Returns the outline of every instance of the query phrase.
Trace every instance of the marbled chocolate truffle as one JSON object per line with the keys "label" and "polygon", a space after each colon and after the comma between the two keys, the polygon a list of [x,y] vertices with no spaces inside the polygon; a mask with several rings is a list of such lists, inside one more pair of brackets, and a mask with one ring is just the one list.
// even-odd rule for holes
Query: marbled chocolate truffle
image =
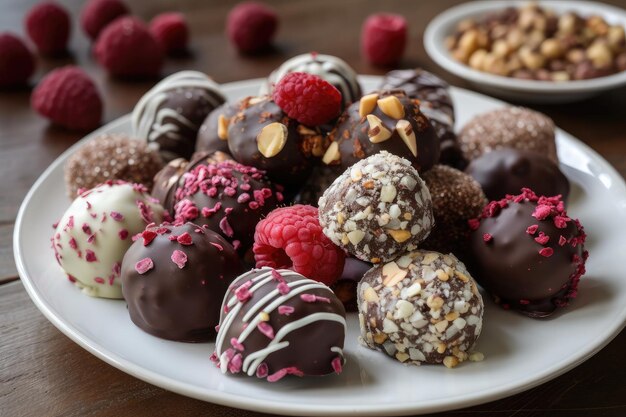
{"label": "marbled chocolate truffle", "polygon": [[224,298],[219,328],[212,359],[220,368],[223,373],[237,374],[241,373],[275,382],[287,375],[301,376],[317,376],[341,372],[344,361],[343,349],[346,329],[345,312],[343,305],[328,287],[290,270],[263,268],[251,270],[235,280]]}
{"label": "marbled chocolate truffle", "polygon": [[68,196],[72,199],[76,197],[79,189],[88,190],[109,180],[120,180],[142,184],[149,188],[152,187],[154,175],[162,168],[163,163],[157,151],[149,148],[144,141],[134,139],[122,134],[102,134],[82,146],[73,154],[69,157],[64,167],[64,175]]}
{"label": "marbled chocolate truffle", "polygon": [[434,224],[431,197],[427,187],[409,161],[385,151],[383,151],[356,163],[335,180],[319,200],[319,216],[324,232],[334,243],[361,260],[373,263],[378,263],[393,259],[404,252],[414,250],[429,234]]}
{"label": "marbled chocolate truffle", "polygon": [[504,307],[515,309],[531,317],[544,317],[550,315],[559,307],[563,307],[576,296],[579,279],[584,274],[587,252],[584,248],[585,234],[579,221],[569,217],[564,209],[563,201],[556,197],[538,197],[530,189],[523,189],[522,194],[491,202],[486,206],[480,219],[472,220],[473,232],[470,239],[471,257],[471,268],[479,284],[494,297],[495,301]]}
{"label": "marbled chocolate truffle", "polygon": [[453,253],[462,259],[467,251],[468,240],[471,230],[468,225],[468,220],[478,217],[481,213],[483,208],[488,202],[479,184],[470,176],[454,168],[443,165],[435,165],[432,169],[421,175],[429,190],[432,201],[435,224],[430,234],[420,246],[422,248],[444,253]]}
{"label": "marbled chocolate truffle", "polygon": [[234,103],[224,103],[211,112],[206,118],[200,127],[198,132],[196,144],[196,152],[213,152],[217,151],[229,153],[228,142],[228,127],[230,120],[237,112],[239,107]]}
{"label": "marbled chocolate truffle", "polygon": [[219,85],[206,75],[196,71],[181,71],[164,79],[157,84],[142,97],[134,108],[132,115],[132,127],[135,136],[146,141],[156,147],[166,162],[179,157],[189,159],[194,151],[199,128],[209,113],[226,101],[221,91]]}
{"label": "marbled chocolate truffle", "polygon": [[121,270],[122,290],[132,322],[147,333],[161,338],[187,342],[202,342],[210,340],[215,336],[215,327],[219,322],[221,302],[230,284],[241,272],[239,259],[233,247],[215,232],[190,223],[176,225],[164,224],[147,228],[130,247],[124,257]]}
{"label": "marbled chocolate truffle", "polygon": [[407,159],[420,173],[429,169],[439,160],[439,140],[435,131],[428,119],[420,110],[419,102],[415,99],[411,99],[401,90],[395,91],[380,91],[366,95],[346,109],[339,119],[335,128],[329,135],[330,143],[322,159],[325,164],[339,166],[339,173],[359,161],[383,150]]}
{"label": "marbled chocolate truffle", "polygon": [[366,273],[357,289],[362,342],[368,347],[385,353],[403,363],[418,365],[422,363],[438,364],[442,363],[448,367],[453,367],[468,358],[472,359],[471,351],[481,332],[483,316],[483,301],[475,283],[463,263],[453,256],[427,251],[416,251],[408,253],[394,261],[375,267]]}
{"label": "marbled chocolate truffle", "polygon": [[508,194],[512,195],[520,193],[522,188],[529,188],[539,195],[550,196],[561,195],[566,202],[570,189],[569,181],[552,160],[545,156],[536,152],[514,149],[499,149],[484,154],[472,161],[466,169],[467,174],[473,177],[481,186],[489,200],[499,200]]}
{"label": "marbled chocolate truffle", "polygon": [[472,160],[489,151],[505,148],[511,148],[539,152],[558,164],[555,139],[555,126],[552,120],[544,114],[520,107],[504,107],[477,116],[468,122],[462,129],[458,137],[461,148],[467,160]]}
{"label": "marbled chocolate truffle", "polygon": [[154,222],[159,223],[164,219],[164,209],[149,196],[144,185],[127,183],[119,181],[110,181],[82,193],[72,203],[56,226],[56,230],[51,242],[57,261],[68,276],[69,280],[87,294],[94,297],[115,298],[122,298],[120,275],[122,259],[126,251],[132,245],[132,236],[143,231],[147,224]]}

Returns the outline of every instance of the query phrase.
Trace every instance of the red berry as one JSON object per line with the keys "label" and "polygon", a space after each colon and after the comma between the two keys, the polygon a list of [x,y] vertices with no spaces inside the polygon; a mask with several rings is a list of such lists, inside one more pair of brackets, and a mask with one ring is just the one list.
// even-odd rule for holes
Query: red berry
{"label": "red berry", "polygon": [[331,285],[340,277],[343,270],[345,254],[341,249],[336,246],[324,235],[318,219],[318,209],[314,207],[305,205],[296,205],[288,207],[278,208],[273,211],[263,220],[257,224],[255,234],[255,242],[253,248],[257,268],[266,266],[276,268],[289,268],[311,279]]}
{"label": "red berry", "polygon": [[293,72],[284,76],[274,88],[273,98],[277,105],[290,117],[305,125],[314,126],[326,123],[338,116],[341,110],[342,102],[342,95],[336,87],[319,77],[311,74],[300,72]]}
{"label": "red berry", "polygon": [[242,2],[233,8],[229,13],[227,17],[226,31],[229,38],[234,45],[241,51],[245,53],[250,53],[257,52],[269,46],[271,43],[278,26],[278,18],[274,10],[261,3],[253,2]]}
{"label": "red berry", "polygon": [[33,74],[35,67],[35,61],[32,53],[20,38],[8,33],[2,33],[0,36],[0,88],[14,86],[24,84]]}
{"label": "red berry", "polygon": [[66,51],[68,39],[70,34],[70,16],[64,8],[53,2],[44,2],[36,5],[27,13],[25,20],[26,32],[41,54],[47,55],[53,55],[62,53]]}
{"label": "red berry", "polygon": [[113,76],[134,78],[141,77],[151,77],[159,75],[163,61],[163,53],[157,41],[144,24],[138,18],[130,17],[120,17],[104,28],[97,40],[95,46],[95,54],[98,61]]}
{"label": "red berry", "polygon": [[66,66],[52,71],[46,75],[32,93],[31,100],[32,107],[43,116],[48,118],[57,124],[72,130],[92,130],[100,125],[102,114],[102,102],[98,91],[94,83],[83,70],[75,66]]}
{"label": "red berry", "polygon": [[362,52],[365,57],[371,64],[379,66],[392,66],[398,63],[403,55],[406,44],[407,36],[407,23],[403,16],[392,14],[387,14],[382,13],[370,15],[366,20],[363,25],[361,37],[361,44]]}
{"label": "red berry", "polygon": [[161,14],[153,18],[150,24],[150,30],[162,48],[166,53],[170,53],[186,49],[189,35],[187,23],[183,14],[174,12],[170,12]]}
{"label": "red berry", "polygon": [[101,31],[110,23],[120,16],[126,15],[130,12],[126,4],[119,0],[91,0],[86,3],[81,12],[80,17],[80,24],[84,31],[92,40],[96,40]]}

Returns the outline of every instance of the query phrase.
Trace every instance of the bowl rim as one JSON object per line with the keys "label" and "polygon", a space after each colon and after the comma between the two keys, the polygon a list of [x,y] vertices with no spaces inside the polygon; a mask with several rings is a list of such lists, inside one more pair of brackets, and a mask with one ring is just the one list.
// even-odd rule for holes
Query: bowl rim
{"label": "bowl rim", "polygon": [[[518,79],[511,77],[496,75],[474,69],[454,59],[444,44],[445,37],[450,34],[456,24],[463,19],[508,7],[519,7],[528,4],[530,0],[516,0],[512,1],[502,0],[483,0],[459,4],[450,8],[436,16],[428,25],[424,33],[424,46],[427,53],[437,64],[449,72],[471,82],[510,91],[546,93],[576,93],[605,90],[626,84],[626,70],[611,75],[584,80],[577,80],[557,82]],[[566,2],[551,0],[542,0],[537,2],[538,6],[551,8],[560,13],[567,11],[573,11],[586,15],[597,14],[614,24],[620,24],[626,27],[626,10],[599,2],[586,1]]]}

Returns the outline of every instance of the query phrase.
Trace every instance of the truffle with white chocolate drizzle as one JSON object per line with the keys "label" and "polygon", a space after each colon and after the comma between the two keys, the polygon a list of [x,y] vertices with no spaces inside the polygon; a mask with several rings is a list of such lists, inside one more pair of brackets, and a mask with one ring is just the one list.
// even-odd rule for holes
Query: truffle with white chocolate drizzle
{"label": "truffle with white chocolate drizzle", "polygon": [[220,368],[223,373],[237,374],[242,373],[275,382],[287,375],[304,376],[316,376],[342,372],[344,361],[343,349],[346,329],[345,312],[343,305],[325,284],[308,279],[292,270],[266,268],[252,270],[238,277],[231,285],[224,298],[214,353],[211,358]]}

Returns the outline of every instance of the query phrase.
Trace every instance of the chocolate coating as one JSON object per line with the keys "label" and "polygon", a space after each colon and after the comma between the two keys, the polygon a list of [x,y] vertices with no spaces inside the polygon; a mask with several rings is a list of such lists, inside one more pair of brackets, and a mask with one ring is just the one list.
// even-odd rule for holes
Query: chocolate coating
{"label": "chocolate coating", "polygon": [[339,165],[339,172],[343,171],[362,159],[384,150],[409,160],[419,172],[423,172],[431,168],[439,160],[439,140],[435,131],[428,119],[420,110],[419,103],[414,99],[410,99],[403,91],[397,90],[395,91],[383,91],[377,92],[379,99],[389,96],[396,96],[402,105],[404,116],[401,120],[409,121],[416,140],[417,151],[415,156],[398,132],[396,126],[399,120],[389,116],[382,111],[379,106],[375,106],[371,114],[381,120],[384,127],[391,132],[391,136],[386,140],[378,143],[372,143],[368,134],[371,127],[366,117],[359,115],[360,101],[354,103],[346,109],[339,119],[335,128],[329,135],[330,140],[339,144],[339,159],[333,161],[330,165]]}
{"label": "chocolate coating", "polygon": [[386,264],[376,266],[366,273],[358,287],[359,318],[362,340],[367,347],[383,352],[403,363],[410,364],[430,363],[434,364],[443,363],[450,368],[467,359],[482,329],[483,301],[475,283],[463,263],[453,256],[427,251],[414,251]]}
{"label": "chocolate coating", "polygon": [[[213,152],[218,151],[226,153],[229,153],[227,138],[227,135],[223,134],[220,138],[221,131],[218,127],[220,116],[224,117],[224,122],[229,123],[231,117],[232,117],[238,112],[238,107],[233,103],[224,103],[208,114],[198,131],[196,145],[196,152]],[[227,134],[227,130],[223,133]]]}
{"label": "chocolate coating", "polygon": [[[341,372],[344,361],[343,350],[346,327],[344,307],[329,288],[290,270],[275,270],[270,267],[252,270],[235,279],[224,299],[213,359],[224,373],[245,373],[274,382],[289,374],[299,376],[316,376]],[[265,351],[270,346],[280,346],[273,351]]]}
{"label": "chocolate coating", "polygon": [[479,184],[470,176],[454,168],[443,165],[436,165],[421,176],[429,189],[432,201],[435,224],[430,234],[420,246],[422,248],[444,253],[453,253],[463,260],[467,251],[468,241],[471,230],[468,225],[468,220],[478,217],[481,213],[483,208],[488,202]]}
{"label": "chocolate coating", "polygon": [[332,167],[324,165],[313,166],[311,174],[294,199],[294,203],[311,205],[317,208],[319,199],[330,186],[337,177],[336,169]]}
{"label": "chocolate coating", "polygon": [[210,340],[215,336],[215,327],[219,321],[221,302],[231,282],[242,272],[237,254],[229,243],[216,233],[193,224],[187,223],[179,225],[164,224],[147,228],[128,250],[123,259],[121,272],[122,290],[132,322],[147,333],[161,338],[187,342],[202,342]]}
{"label": "chocolate coating", "polygon": [[561,195],[566,202],[570,189],[569,181],[552,160],[543,155],[536,152],[513,149],[499,149],[487,153],[472,161],[466,169],[466,173],[472,176],[481,186],[489,200],[499,200],[508,194],[512,195],[520,193],[522,188],[529,188],[539,195],[550,196]]}
{"label": "chocolate coating", "polygon": [[358,310],[357,299],[357,287],[364,275],[373,265],[370,263],[362,261],[356,258],[345,257],[344,267],[342,275],[331,287],[339,299],[343,304],[346,310],[350,312],[354,312]]}
{"label": "chocolate coating", "polygon": [[584,265],[587,254],[584,249],[585,233],[579,222],[568,217],[563,208],[563,202],[557,198],[540,198],[525,188],[523,194],[492,202],[485,208],[479,224],[470,237],[472,268],[479,283],[504,307],[516,309],[531,317],[544,317],[553,313],[556,308],[565,305],[576,296],[578,282],[585,269]]}

